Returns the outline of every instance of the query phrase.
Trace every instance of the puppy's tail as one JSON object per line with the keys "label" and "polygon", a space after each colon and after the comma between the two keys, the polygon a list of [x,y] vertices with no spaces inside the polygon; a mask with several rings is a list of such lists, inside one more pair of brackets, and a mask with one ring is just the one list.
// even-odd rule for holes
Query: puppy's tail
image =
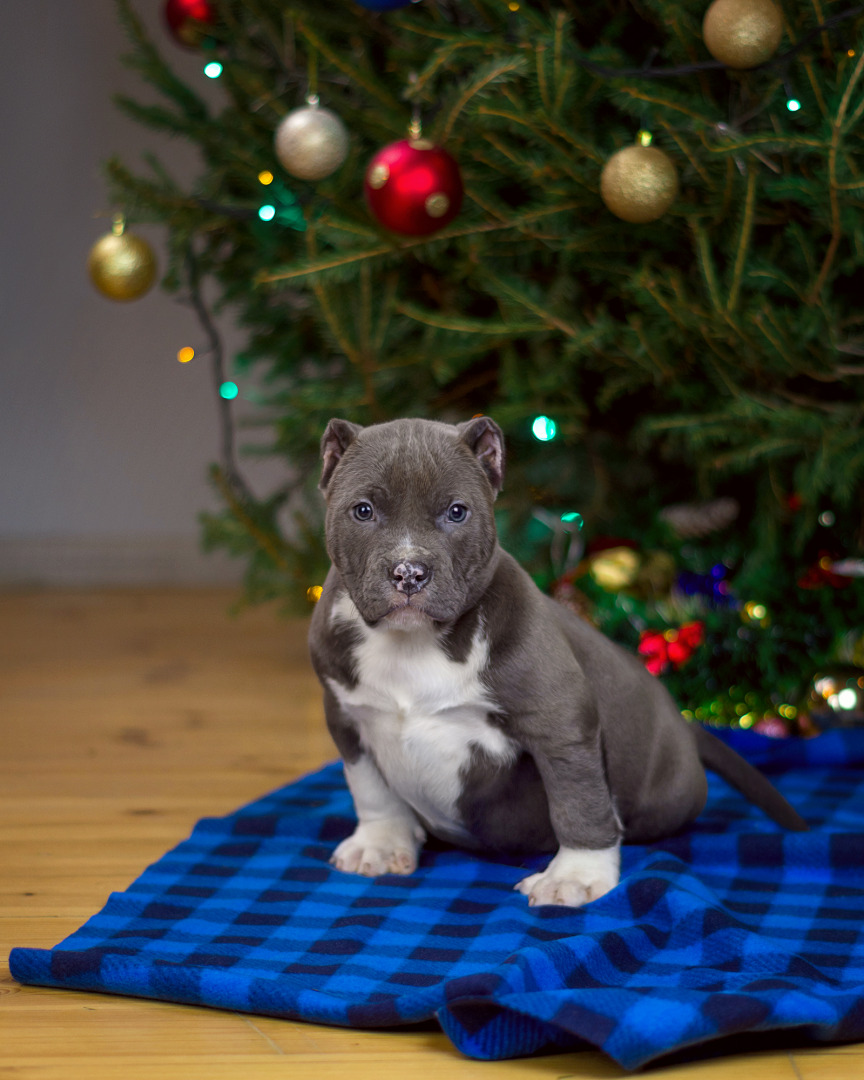
{"label": "puppy's tail", "polygon": [[705,767],[717,773],[746,798],[784,828],[794,831],[808,831],[809,827],[805,821],[764,775],[723,742],[701,727],[693,725],[700,760]]}

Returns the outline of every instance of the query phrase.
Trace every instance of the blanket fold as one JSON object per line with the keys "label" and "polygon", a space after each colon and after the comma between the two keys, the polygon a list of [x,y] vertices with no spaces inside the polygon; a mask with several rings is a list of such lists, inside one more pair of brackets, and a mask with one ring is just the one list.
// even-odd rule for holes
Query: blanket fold
{"label": "blanket fold", "polygon": [[336,844],[354,829],[353,810],[340,765],[334,763],[221,819],[203,819],[186,840],[146,870],[125,892],[112,894],[102,911],[52,950],[14,948],[9,959],[12,973],[20,982],[148,997],[344,1026],[386,1027],[436,1018],[458,1049],[475,1058],[496,1059],[594,1045],[628,1068],[719,1036],[787,1029],[795,1042],[864,1040],[864,730],[829,731],[811,740],[776,741],[745,731],[723,737],[766,772],[812,827],[808,833],[784,833],[716,777],[710,777],[709,806],[689,831],[650,846],[624,846],[620,886],[585,908],[530,907],[513,886],[546,859],[490,858],[434,843],[425,849],[416,874],[368,879],[335,871],[327,862]]}

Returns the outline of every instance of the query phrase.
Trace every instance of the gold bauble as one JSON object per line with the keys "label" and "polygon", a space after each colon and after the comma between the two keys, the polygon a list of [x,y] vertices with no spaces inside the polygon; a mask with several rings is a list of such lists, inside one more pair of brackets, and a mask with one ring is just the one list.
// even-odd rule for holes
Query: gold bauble
{"label": "gold bauble", "polygon": [[743,70],[755,67],[770,59],[779,46],[783,32],[783,15],[781,9],[771,0],[714,0],[706,12],[703,22],[703,39],[708,50],[715,59],[730,68]]}
{"label": "gold bauble", "polygon": [[104,236],[93,245],[88,258],[88,271],[94,285],[107,298],[120,301],[134,300],[144,295],[154,283],[157,273],[156,258],[150,245],[138,236],[124,231],[121,226],[115,226],[115,230]]}
{"label": "gold bauble", "polygon": [[591,558],[589,571],[591,576],[600,587],[609,592],[616,592],[626,588],[634,583],[637,577],[641,561],[639,554],[630,548],[624,546],[604,550]]}
{"label": "gold bauble", "polygon": [[608,160],[602,171],[600,187],[601,197],[608,208],[621,219],[633,223],[646,223],[661,217],[670,207],[678,192],[677,172],[671,159],[659,148],[637,144],[620,149]]}

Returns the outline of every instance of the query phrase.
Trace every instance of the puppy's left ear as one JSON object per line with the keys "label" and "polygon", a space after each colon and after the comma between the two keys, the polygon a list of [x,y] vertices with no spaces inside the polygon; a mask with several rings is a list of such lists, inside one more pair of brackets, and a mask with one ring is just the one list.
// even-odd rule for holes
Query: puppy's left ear
{"label": "puppy's left ear", "polygon": [[357,436],[363,430],[361,426],[342,419],[330,419],[321,441],[321,452],[323,464],[319,487],[322,491],[326,490],[333,472],[347,449]]}
{"label": "puppy's left ear", "polygon": [[493,488],[495,495],[501,490],[503,482],[505,451],[503,433],[498,425],[488,417],[480,416],[460,425],[457,429],[462,439],[468,446],[483,468]]}

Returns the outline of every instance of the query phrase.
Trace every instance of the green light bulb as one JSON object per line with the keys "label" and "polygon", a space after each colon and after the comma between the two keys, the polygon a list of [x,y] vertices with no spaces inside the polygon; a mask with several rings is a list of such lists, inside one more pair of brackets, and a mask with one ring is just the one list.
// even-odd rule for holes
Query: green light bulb
{"label": "green light bulb", "polygon": [[539,441],[546,442],[551,440],[555,437],[557,430],[556,423],[550,418],[542,415],[535,418],[532,425],[532,433]]}

